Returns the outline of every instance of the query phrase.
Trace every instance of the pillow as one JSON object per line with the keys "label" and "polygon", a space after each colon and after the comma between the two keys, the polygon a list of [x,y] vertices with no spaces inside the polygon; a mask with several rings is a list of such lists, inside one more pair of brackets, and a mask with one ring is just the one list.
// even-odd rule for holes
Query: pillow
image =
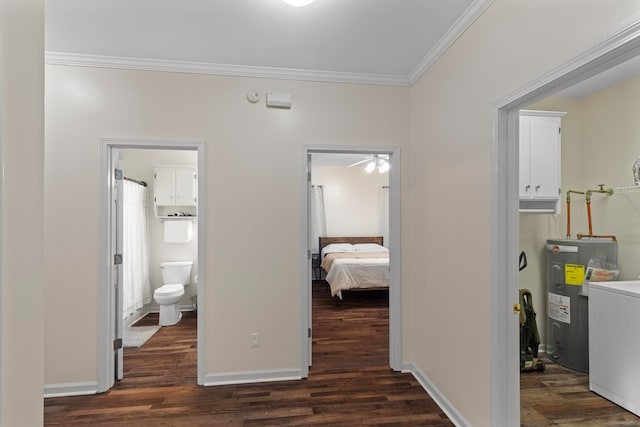
{"label": "pillow", "polygon": [[389,252],[388,248],[386,248],[378,244],[372,243],[361,243],[357,244],[353,245],[355,251],[377,252]]}
{"label": "pillow", "polygon": [[321,257],[324,258],[328,253],[345,252],[353,252],[354,250],[353,245],[349,243],[335,243],[325,246],[322,250]]}
{"label": "pillow", "polygon": [[354,251],[354,245],[353,245],[349,243],[335,243],[327,245],[323,249],[324,253],[337,252],[349,252]]}

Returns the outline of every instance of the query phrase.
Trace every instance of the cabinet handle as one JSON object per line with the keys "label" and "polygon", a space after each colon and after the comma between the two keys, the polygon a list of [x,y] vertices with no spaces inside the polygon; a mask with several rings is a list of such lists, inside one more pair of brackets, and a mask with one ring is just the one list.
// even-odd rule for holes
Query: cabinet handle
{"label": "cabinet handle", "polygon": [[530,185],[526,185],[525,188],[526,191],[529,191],[531,186]]}
{"label": "cabinet handle", "polygon": [[535,188],[536,192],[540,189],[540,185],[537,185]]}

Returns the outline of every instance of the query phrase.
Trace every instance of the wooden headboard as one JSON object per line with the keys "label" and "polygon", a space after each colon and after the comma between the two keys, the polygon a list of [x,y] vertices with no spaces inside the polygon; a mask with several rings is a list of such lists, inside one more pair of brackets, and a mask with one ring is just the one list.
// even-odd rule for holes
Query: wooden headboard
{"label": "wooden headboard", "polygon": [[319,237],[319,250],[321,251],[326,246],[333,243],[349,243],[353,244],[360,243],[375,243],[383,246],[383,236],[370,236],[368,237]]}

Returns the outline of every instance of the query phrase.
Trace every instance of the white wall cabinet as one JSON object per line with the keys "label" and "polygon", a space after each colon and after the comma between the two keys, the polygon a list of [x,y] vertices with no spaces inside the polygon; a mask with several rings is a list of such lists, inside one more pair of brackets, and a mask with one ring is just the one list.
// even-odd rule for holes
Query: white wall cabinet
{"label": "white wall cabinet", "polygon": [[192,167],[156,167],[154,170],[154,206],[157,218],[165,218],[179,216],[195,216],[197,204],[197,177],[196,168]]}
{"label": "white wall cabinet", "polygon": [[549,213],[560,213],[561,202],[561,119],[566,113],[562,112],[521,110],[519,125],[519,188],[520,212]]}

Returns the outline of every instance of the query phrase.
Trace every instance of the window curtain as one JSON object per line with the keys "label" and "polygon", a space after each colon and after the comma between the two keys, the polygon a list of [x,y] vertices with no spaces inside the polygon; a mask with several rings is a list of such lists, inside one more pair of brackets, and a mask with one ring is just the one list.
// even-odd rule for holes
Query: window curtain
{"label": "window curtain", "polygon": [[326,236],[326,226],[325,209],[323,191],[323,187],[319,185],[313,185],[311,191],[311,245],[312,253],[319,253],[319,236]]}
{"label": "window curtain", "polygon": [[379,226],[380,230],[380,235],[383,236],[383,243],[385,247],[389,246],[389,186],[382,186],[380,194],[380,216],[379,214],[380,222]]}
{"label": "window curtain", "polygon": [[125,318],[151,301],[152,296],[151,291],[149,272],[147,206],[147,188],[137,183],[123,179],[123,305],[123,317]]}

